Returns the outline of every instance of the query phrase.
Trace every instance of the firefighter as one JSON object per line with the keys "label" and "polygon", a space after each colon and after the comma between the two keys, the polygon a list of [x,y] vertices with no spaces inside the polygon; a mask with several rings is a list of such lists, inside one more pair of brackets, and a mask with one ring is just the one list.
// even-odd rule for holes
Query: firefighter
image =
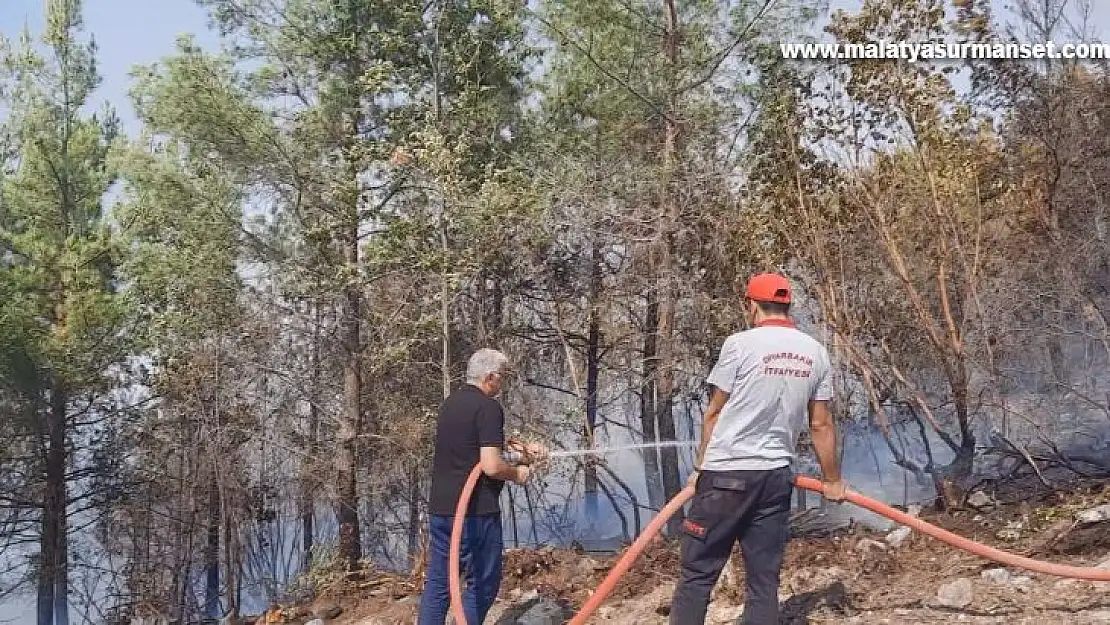
{"label": "firefighter", "polygon": [[704,419],[694,472],[688,482],[696,488],[683,528],[680,580],[674,593],[670,615],[671,625],[703,625],[712,591],[737,540],[740,544],[746,573],[746,600],[742,623],[764,625],[778,624],[778,592],[781,567],[788,537],[797,442],[807,424],[824,479],[826,499],[841,501],[846,491],[837,462],[835,426],[828,403],[832,398],[830,359],[824,345],[795,327],[789,316],[793,293],[789,280],[778,274],[760,274],[751,278],[744,293],[745,312],[751,328],[727,337],[707,381],[712,387],[711,402]]}

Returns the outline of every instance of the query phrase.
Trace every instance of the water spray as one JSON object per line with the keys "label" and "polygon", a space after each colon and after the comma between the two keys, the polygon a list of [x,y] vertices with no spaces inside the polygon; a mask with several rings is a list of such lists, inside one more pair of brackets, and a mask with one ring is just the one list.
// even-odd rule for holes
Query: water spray
{"label": "water spray", "polygon": [[[585,448],[585,450],[558,450],[546,453],[548,458],[589,456],[600,456],[622,452],[634,452],[646,450],[666,450],[666,448],[685,447],[692,447],[698,444],[692,441],[665,441],[657,443],[639,443],[632,445],[619,445],[614,447],[594,448]],[[524,461],[524,454],[513,450],[507,450],[501,453],[502,460],[510,464],[518,464]]]}
{"label": "water spray", "polygon": [[[615,453],[629,451],[639,451],[649,449],[680,448],[693,447],[697,444],[692,441],[661,441],[663,442],[634,444],[604,448],[592,448],[550,451],[547,455],[547,459],[589,456],[602,456]],[[524,454],[514,450],[502,451],[502,459],[512,464],[523,462]]]}
{"label": "water spray", "polygon": [[664,441],[655,443],[632,444],[628,445],[597,449],[557,450],[549,453],[549,457],[554,458],[575,457],[593,455],[602,455],[626,451],[637,451],[649,449],[680,448],[689,447],[693,447],[697,444],[692,441]]}

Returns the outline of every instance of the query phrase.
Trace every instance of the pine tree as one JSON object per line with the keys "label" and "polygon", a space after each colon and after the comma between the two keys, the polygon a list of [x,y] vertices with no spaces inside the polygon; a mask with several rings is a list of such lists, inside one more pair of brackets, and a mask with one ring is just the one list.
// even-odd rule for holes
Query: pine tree
{"label": "pine tree", "polygon": [[95,44],[80,41],[82,24],[80,0],[48,1],[41,51],[27,32],[18,43],[4,42],[0,72],[8,118],[3,128],[15,152],[0,197],[0,264],[6,296],[0,299],[0,334],[12,359],[3,371],[3,385],[22,407],[12,433],[24,455],[11,457],[9,469],[28,476],[12,500],[36,515],[39,548],[34,567],[38,593],[38,624],[43,625],[68,624],[70,552],[78,548],[71,535],[74,519],[85,520],[99,502],[113,495],[112,464],[120,459],[97,453],[98,446],[109,444],[115,431],[111,392],[126,369],[133,319],[128,298],[120,293],[115,267],[120,256],[119,240],[103,208],[103,198],[116,177],[108,157],[119,127],[111,109],[89,117],[82,111],[100,80],[95,67]]}
{"label": "pine tree", "polygon": [[[395,453],[382,448],[387,422],[378,411],[387,404],[384,386],[397,379],[395,363],[404,360],[406,346],[424,343],[422,310],[401,318],[414,324],[417,335],[407,330],[387,344],[397,328],[379,326],[374,322],[397,323],[388,295],[397,291],[415,293],[430,268],[441,279],[450,253],[426,254],[452,235],[459,205],[474,207],[473,197],[500,193],[484,187],[499,159],[504,163],[502,129],[510,123],[520,71],[514,44],[522,35],[514,11],[493,3],[409,5],[330,0],[296,0],[275,8],[271,2],[205,1],[224,34],[239,44],[230,57],[209,56],[183,41],[178,54],[144,77],[137,91],[141,115],[150,131],[173,137],[228,176],[262,209],[264,225],[250,229],[248,240],[284,303],[314,297],[318,305],[337,311],[338,348],[321,354],[337,363],[342,375],[340,414],[323,422],[335,424],[331,483],[339,528],[339,549],[348,568],[356,568],[365,553],[360,522],[360,468],[373,460],[367,450]],[[483,226],[485,218],[458,217],[457,221]],[[416,271],[402,283],[395,276],[400,268]],[[251,71],[239,69],[249,60]]]}

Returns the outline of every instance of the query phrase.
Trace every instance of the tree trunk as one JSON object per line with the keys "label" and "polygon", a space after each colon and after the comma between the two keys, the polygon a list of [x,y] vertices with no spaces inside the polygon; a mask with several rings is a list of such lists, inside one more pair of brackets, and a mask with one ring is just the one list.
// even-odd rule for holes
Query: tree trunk
{"label": "tree trunk", "polygon": [[[597,423],[600,358],[600,343],[601,339],[598,298],[601,286],[600,251],[595,244],[591,257],[590,300],[590,313],[588,333],[586,386],[587,444],[590,448],[596,445],[596,429]],[[597,466],[588,461],[584,467],[584,491],[586,520],[589,525],[597,521],[599,506]]]}
{"label": "tree trunk", "polygon": [[[350,128],[344,151],[347,167],[345,178],[347,187],[341,195],[341,201],[345,209],[341,235],[346,273],[341,328],[344,363],[343,405],[338,427],[336,460],[335,461],[338,492],[338,547],[340,556],[350,572],[357,569],[362,556],[359,517],[359,502],[357,485],[358,439],[361,432],[362,407],[361,402],[362,389],[361,368],[362,364],[360,268],[359,245],[359,203],[360,193],[359,172],[353,143],[361,133],[360,98],[352,86],[351,99],[347,106]],[[355,42],[354,49],[358,50],[359,24],[356,4],[350,3],[350,36]],[[351,86],[362,80],[360,63],[357,58],[351,58],[346,73]]]}
{"label": "tree trunk", "polygon": [[311,489],[306,487],[301,499],[301,508],[300,512],[302,529],[302,570],[306,571],[310,570],[312,563],[312,551],[314,547],[314,512],[313,508],[314,504],[311,493]]}
{"label": "tree trunk", "polygon": [[[302,477],[300,508],[302,543],[302,569],[307,572],[312,566],[313,560],[312,554],[314,545],[315,498],[313,494],[314,479],[307,476]],[[318,451],[317,436],[319,418],[315,400],[310,408],[310,430],[309,453],[311,458],[315,458]]]}
{"label": "tree trunk", "polygon": [[66,451],[65,447],[67,418],[66,411],[67,395],[56,381],[50,392],[50,405],[46,415],[45,468],[46,478],[44,504],[40,540],[40,567],[38,579],[38,592],[37,609],[39,625],[68,625],[68,565],[66,531]]}
{"label": "tree trunk", "polygon": [[[192,532],[173,531],[172,557],[173,562],[169,592],[171,599],[169,613],[170,619],[179,622],[184,622],[187,616],[186,599],[187,580],[191,569]],[[192,510],[188,510],[183,497],[173,505],[173,518],[179,520],[172,526],[179,530],[184,527],[192,527],[195,514]],[[185,491],[189,469],[190,454],[183,446],[179,452],[175,473],[177,477],[176,484],[180,491]],[[188,421],[185,412],[181,410],[180,421],[181,431],[187,431]]]}
{"label": "tree trunk", "polygon": [[68,616],[68,533],[65,502],[66,489],[63,481],[61,494],[63,502],[59,509],[58,522],[58,546],[55,553],[54,602],[54,619],[55,625],[68,625],[69,621]]}
{"label": "tree trunk", "polygon": [[969,398],[966,367],[962,359],[958,357],[954,367],[956,379],[951,381],[951,385],[958,424],[961,436],[954,460],[937,473],[938,494],[943,500],[942,505],[946,508],[958,507],[962,502],[966,482],[973,472],[974,456],[976,441],[971,429],[969,406]]}
{"label": "tree trunk", "polygon": [[[441,308],[440,313],[441,335],[441,372],[442,396],[445,400],[450,395],[451,389],[450,360],[450,333],[451,329],[450,320],[450,286],[447,268],[449,247],[446,218],[445,214],[447,209],[446,201],[443,201],[440,223],[440,233],[442,258],[441,281]],[[484,319],[484,313],[478,317],[480,324]],[[480,285],[484,290],[484,280],[479,280]],[[484,307],[485,303],[483,298],[479,303]],[[480,335],[485,333],[480,330]],[[482,340],[486,340],[483,335]]]}
{"label": "tree trunk", "polygon": [[55,553],[55,547],[53,538],[56,534],[56,518],[44,508],[42,521],[37,579],[37,605],[38,625],[53,625],[53,595],[54,591],[53,576]]}
{"label": "tree trunk", "polygon": [[221,512],[222,510],[226,570],[225,575],[228,600],[228,607],[227,611],[229,619],[233,622],[239,618],[241,604],[239,591],[241,580],[241,574],[240,560],[241,552],[237,532],[225,501],[221,497]]}
{"label": "tree trunk", "polygon": [[[679,220],[677,178],[680,135],[677,74],[680,28],[675,0],[666,0],[665,13],[664,50],[669,72],[668,100],[663,151],[663,161],[665,180],[662,229],[659,245],[661,253],[657,263],[659,279],[655,287],[660,289],[658,311],[658,381],[656,401],[663,403],[658,407],[659,440],[674,441],[676,437],[673,411],[674,381],[674,330],[676,313],[675,272],[675,231]],[[665,499],[669,500],[677,495],[681,487],[679,474],[677,448],[662,449],[662,479]],[[681,509],[668,521],[668,531],[673,534],[679,531],[684,515]]]}
{"label": "tree trunk", "polygon": [[[643,375],[645,383],[641,393],[641,426],[644,444],[650,444],[658,442],[656,434],[657,399],[658,393],[656,372],[658,365],[657,339],[658,303],[654,291],[650,291],[648,297],[647,311],[643,353],[644,369]],[[661,509],[665,502],[663,493],[659,462],[656,449],[649,447],[641,451],[645,469],[645,477],[649,506],[655,509]]]}
{"label": "tree trunk", "polygon": [[[346,286],[345,306],[343,314],[344,378],[343,408],[338,428],[338,447],[335,461],[338,490],[338,508],[337,513],[339,528],[338,546],[340,555],[349,570],[356,570],[362,557],[359,524],[357,483],[357,440],[361,423],[361,379],[360,298],[357,285]],[[357,268],[358,258],[357,224],[350,231],[346,244],[345,259],[351,269]]]}
{"label": "tree trunk", "polygon": [[[319,382],[321,361],[320,354],[320,340],[321,314],[319,302],[312,301],[314,320],[312,335],[312,348],[310,364],[311,370],[311,378],[308,433],[308,457],[310,462],[318,457],[320,420],[319,409]],[[316,501],[313,493],[317,482],[313,471],[307,470],[302,466],[300,509],[302,542],[302,569],[307,572],[312,566],[312,552],[314,545],[314,526]]]}
{"label": "tree trunk", "polygon": [[219,618],[220,589],[219,584],[219,559],[221,514],[220,497],[216,474],[214,469],[210,478],[209,491],[207,539],[205,554],[206,577],[205,584],[205,599],[204,616],[213,619]]}
{"label": "tree trunk", "polygon": [[514,489],[510,488],[506,490],[508,494],[510,517],[513,539],[513,548],[519,548],[519,536],[516,505],[515,507]]}
{"label": "tree trunk", "polygon": [[418,471],[414,467],[409,473],[409,505],[408,542],[407,549],[409,570],[413,570],[417,564],[416,560],[421,554],[419,538],[420,520],[420,483]]}

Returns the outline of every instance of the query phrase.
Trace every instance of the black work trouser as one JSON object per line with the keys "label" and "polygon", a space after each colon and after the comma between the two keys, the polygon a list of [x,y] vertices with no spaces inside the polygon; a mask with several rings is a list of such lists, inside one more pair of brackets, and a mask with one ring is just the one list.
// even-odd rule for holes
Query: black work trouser
{"label": "black work trouser", "polygon": [[705,471],[700,474],[687,518],[683,525],[684,533],[681,549],[681,577],[674,594],[670,614],[670,625],[703,625],[712,592],[737,540],[740,542],[746,575],[746,595],[742,623],[749,625],[776,625],[778,621],[778,588],[785,547],[789,539],[793,473],[789,467],[763,471]]}

